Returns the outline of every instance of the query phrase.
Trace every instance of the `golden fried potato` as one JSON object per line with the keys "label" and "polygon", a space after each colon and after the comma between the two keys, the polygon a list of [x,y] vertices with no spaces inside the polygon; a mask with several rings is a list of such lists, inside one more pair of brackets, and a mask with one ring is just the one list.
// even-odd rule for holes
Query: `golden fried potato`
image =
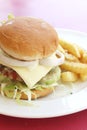
{"label": "golden fried potato", "polygon": [[87,63],[87,51],[84,51],[82,56],[81,60],[83,63]]}
{"label": "golden fried potato", "polygon": [[79,59],[73,55],[68,53],[63,54],[65,55],[65,59],[69,61],[78,62],[79,62]]}
{"label": "golden fried potato", "polygon": [[68,42],[61,40],[59,42],[62,47],[67,50],[68,50],[68,52],[72,54],[78,58],[82,57],[81,56],[78,48],[76,44],[72,44]]}
{"label": "golden fried potato", "polygon": [[84,49],[78,45],[76,44],[77,47],[79,51],[81,58],[84,52]]}
{"label": "golden fried potato", "polygon": [[87,74],[80,74],[80,78],[82,81],[86,81],[87,79]]}
{"label": "golden fried potato", "polygon": [[75,62],[65,61],[64,64],[61,65],[61,69],[62,69],[73,72],[80,74],[82,74],[87,73],[87,64],[82,63],[78,62]]}
{"label": "golden fried potato", "polygon": [[62,72],[61,76],[61,80],[65,82],[74,82],[78,80],[79,79],[81,79],[83,81],[87,80],[87,51],[83,49],[83,48],[76,44],[72,44],[66,41],[62,40],[58,41],[60,42],[59,50],[63,53],[65,57],[65,61],[64,64],[63,64],[60,66],[62,70],[62,71],[66,71],[64,72]]}
{"label": "golden fried potato", "polygon": [[58,48],[58,50],[64,54],[65,52],[65,51],[61,45],[59,43]]}
{"label": "golden fried potato", "polygon": [[61,80],[64,82],[74,82],[78,80],[78,75],[76,73],[68,71],[64,72],[62,72],[61,75]]}

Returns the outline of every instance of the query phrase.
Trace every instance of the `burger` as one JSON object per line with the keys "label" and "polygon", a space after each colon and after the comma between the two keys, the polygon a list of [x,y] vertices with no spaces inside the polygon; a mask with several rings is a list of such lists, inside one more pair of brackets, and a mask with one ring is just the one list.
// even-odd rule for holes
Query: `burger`
{"label": "burger", "polygon": [[46,96],[53,92],[58,83],[58,81],[60,77],[61,72],[59,66],[59,65],[63,64],[64,60],[64,55],[60,52],[57,50],[59,42],[58,35],[56,31],[53,27],[43,20],[38,18],[26,17],[16,17],[9,20],[8,20],[0,26],[0,91],[1,95],[5,96],[9,98],[17,99],[22,100],[20,99],[27,100],[31,100]]}

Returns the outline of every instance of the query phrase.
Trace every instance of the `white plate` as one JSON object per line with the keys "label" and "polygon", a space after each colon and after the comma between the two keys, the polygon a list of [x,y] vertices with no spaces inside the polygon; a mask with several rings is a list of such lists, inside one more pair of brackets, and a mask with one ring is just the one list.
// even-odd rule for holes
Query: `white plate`
{"label": "white plate", "polygon": [[[55,93],[51,94],[51,95],[44,98],[38,100],[32,101],[31,105],[27,106],[20,105],[18,104],[14,101],[10,99],[8,99],[4,97],[0,96],[0,113],[6,115],[17,117],[30,118],[42,118],[53,117],[65,115],[77,112],[83,110],[87,108],[87,100],[86,102],[87,96],[87,82],[83,82],[85,83],[78,83],[73,87],[72,85],[64,87],[65,86],[59,87],[58,87]],[[87,34],[75,31],[63,29],[57,29],[60,38],[61,38],[70,42],[73,42],[78,44],[84,48],[87,48]],[[72,92],[74,94],[69,94]]]}

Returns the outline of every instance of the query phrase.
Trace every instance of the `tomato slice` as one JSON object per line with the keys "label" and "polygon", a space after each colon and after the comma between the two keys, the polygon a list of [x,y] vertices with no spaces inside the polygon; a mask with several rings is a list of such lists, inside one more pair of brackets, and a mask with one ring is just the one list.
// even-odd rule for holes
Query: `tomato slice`
{"label": "tomato slice", "polygon": [[7,67],[2,67],[4,66],[0,67],[0,72],[4,75],[10,78],[11,79],[19,81],[23,81],[19,75],[13,70]]}

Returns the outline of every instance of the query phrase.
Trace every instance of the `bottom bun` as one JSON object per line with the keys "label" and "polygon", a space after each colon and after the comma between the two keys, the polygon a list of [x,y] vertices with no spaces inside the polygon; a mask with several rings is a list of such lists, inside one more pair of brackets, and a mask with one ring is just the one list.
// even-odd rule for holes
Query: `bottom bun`
{"label": "bottom bun", "polygon": [[[38,98],[44,97],[52,93],[53,92],[53,88],[49,87],[50,88],[43,88],[43,90],[35,90],[37,89],[32,90],[31,99],[34,100]],[[22,91],[21,99],[26,100],[28,100],[28,96],[24,93]],[[34,94],[33,95],[33,93],[34,93]]]}
{"label": "bottom bun", "polygon": [[[47,88],[42,88],[42,90],[32,89],[31,92],[31,100],[34,100],[38,98],[44,97],[50,94],[54,91],[54,88],[53,87],[49,87]],[[24,100],[28,100],[28,95],[23,92],[22,91],[21,94],[20,99]],[[11,97],[8,96],[4,90],[3,93],[3,95],[9,98],[13,98],[14,96],[14,95]],[[16,96],[18,94],[20,93],[20,90],[19,92],[18,90]],[[0,93],[2,93],[1,91],[1,87],[0,89]],[[18,98],[15,96],[15,100],[16,99]],[[12,91],[11,90],[11,92],[12,92]]]}

